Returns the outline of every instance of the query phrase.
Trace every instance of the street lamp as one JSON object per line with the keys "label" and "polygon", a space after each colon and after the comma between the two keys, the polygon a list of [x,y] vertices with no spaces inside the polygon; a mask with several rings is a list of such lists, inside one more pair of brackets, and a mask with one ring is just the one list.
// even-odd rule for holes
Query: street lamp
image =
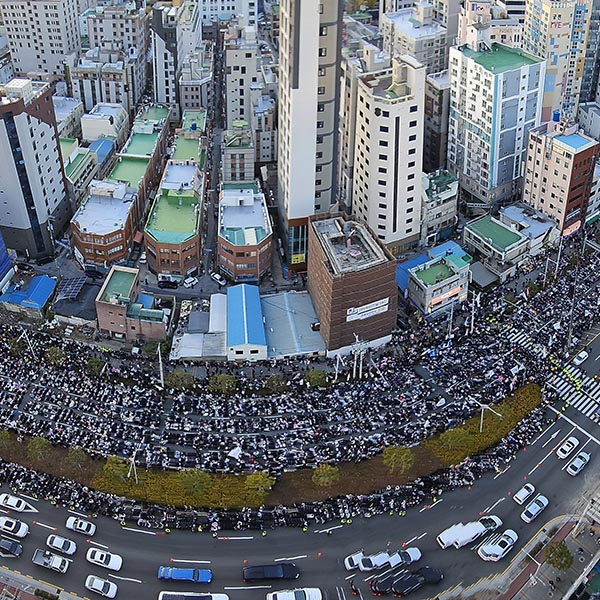
{"label": "street lamp", "polygon": [[471,399],[480,406],[481,411],[480,422],[480,426],[479,433],[482,433],[483,429],[483,424],[484,412],[485,410],[489,410],[500,418],[503,419],[502,415],[490,407],[489,405],[481,403],[475,399]]}

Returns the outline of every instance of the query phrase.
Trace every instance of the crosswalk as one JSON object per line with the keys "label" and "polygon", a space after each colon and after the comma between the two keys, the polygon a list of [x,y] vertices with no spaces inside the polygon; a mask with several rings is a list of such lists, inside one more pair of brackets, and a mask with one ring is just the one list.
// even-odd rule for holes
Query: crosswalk
{"label": "crosswalk", "polygon": [[[592,379],[580,369],[571,364],[562,365],[554,361],[555,371],[551,373],[546,382],[549,387],[558,393],[561,399],[570,407],[574,408],[596,423],[600,423],[600,381]],[[547,352],[545,348],[539,344],[534,344],[526,332],[512,328],[507,331],[507,335],[510,340],[527,348],[539,355],[545,356]]]}

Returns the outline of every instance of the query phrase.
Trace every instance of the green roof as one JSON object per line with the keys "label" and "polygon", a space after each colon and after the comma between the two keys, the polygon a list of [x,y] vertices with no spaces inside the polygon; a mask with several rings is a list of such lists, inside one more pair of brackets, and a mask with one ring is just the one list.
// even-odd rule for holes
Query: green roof
{"label": "green roof", "polygon": [[490,50],[480,51],[474,51],[467,46],[461,46],[460,49],[464,55],[474,60],[475,63],[480,65],[485,69],[494,73],[501,73],[506,71],[518,69],[522,67],[542,62],[543,59],[526,53],[521,50],[515,49],[496,43],[492,43]]}
{"label": "green roof", "polygon": [[184,161],[190,159],[198,162],[199,158],[199,139],[192,139],[186,138],[182,135],[177,135],[175,142],[175,149],[171,158],[174,160]]}
{"label": "green roof", "polygon": [[161,195],[157,197],[151,209],[145,229],[146,233],[150,235],[157,241],[162,243],[179,244],[196,234],[198,230],[200,212],[194,207],[200,203],[193,190],[167,190],[163,189]]}
{"label": "green roof", "polygon": [[144,111],[137,116],[136,115],[135,121],[139,121],[142,122],[146,120],[153,122],[158,122],[162,121],[166,119],[169,113],[168,108],[158,105],[153,105],[144,109]]}
{"label": "green roof", "polygon": [[110,274],[105,285],[100,301],[108,302],[113,295],[117,294],[124,299],[130,299],[133,286],[136,278],[136,274],[131,272],[118,269],[113,269]]}
{"label": "green roof", "polygon": [[133,303],[128,306],[127,311],[127,316],[130,317],[137,318],[141,320],[157,321],[158,322],[162,321],[164,315],[162,310],[145,308],[143,304],[139,303]]}
{"label": "green roof", "polygon": [[122,181],[126,182],[128,186],[137,189],[146,172],[149,162],[148,158],[124,156],[120,157],[108,176],[107,179],[114,181]]}
{"label": "green roof", "polygon": [[[221,234],[232,244],[238,246],[253,245],[261,242],[267,235],[266,230],[262,227],[250,227],[246,228],[236,227],[230,227],[222,229]],[[252,233],[254,233],[256,240],[253,239]]]}
{"label": "green roof", "polygon": [[413,272],[413,274],[427,285],[431,285],[438,283],[451,277],[454,273],[446,264],[443,260],[424,268],[417,267]]}
{"label": "green roof", "polygon": [[249,189],[254,190],[257,194],[260,190],[255,182],[240,182],[238,183],[223,183],[221,187],[224,190],[232,189],[233,190],[240,190]]}
{"label": "green roof", "polygon": [[186,110],[183,114],[182,122],[181,127],[186,131],[192,131],[192,124],[195,123],[197,131],[204,131],[206,127],[207,113],[205,110]]}
{"label": "green roof", "polygon": [[78,152],[73,159],[69,163],[65,165],[65,172],[67,176],[71,179],[74,172],[78,170],[82,165],[86,158],[88,163],[90,159],[91,161],[90,153]]}
{"label": "green roof", "polygon": [[522,236],[509,228],[492,219],[491,215],[487,215],[467,224],[466,227],[475,233],[490,244],[494,249],[500,252],[504,252],[510,247],[522,240]]}
{"label": "green roof", "polygon": [[127,144],[120,153],[124,155],[147,156],[151,156],[154,150],[160,132],[153,132],[151,133],[134,133]]}
{"label": "green roof", "polygon": [[59,141],[60,145],[61,155],[63,159],[63,162],[67,162],[66,161],[77,144],[77,142],[75,139],[67,138],[60,138]]}

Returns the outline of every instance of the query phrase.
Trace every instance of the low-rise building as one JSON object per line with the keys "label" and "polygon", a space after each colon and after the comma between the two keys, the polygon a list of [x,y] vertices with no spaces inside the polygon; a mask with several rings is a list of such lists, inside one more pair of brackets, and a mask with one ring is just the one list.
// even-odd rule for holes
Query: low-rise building
{"label": "low-rise building", "polygon": [[106,180],[92,182],[89,188],[89,194],[87,198],[78,209],[71,221],[71,231],[75,258],[83,265],[89,263],[105,266],[125,259],[135,231],[133,213],[133,207],[135,203],[136,189],[125,184]]}
{"label": "low-rise building", "polygon": [[81,204],[88,194],[88,188],[91,183],[98,175],[99,168],[97,154],[88,148],[79,146],[77,140],[61,138],[60,143],[63,162],[67,184],[67,191],[74,210]]}
{"label": "low-rise building", "polygon": [[129,134],[129,117],[127,112],[121,104],[102,103],[98,103],[87,114],[83,115],[81,119],[82,139],[89,142],[106,138],[114,139],[116,144],[117,148],[121,148],[125,142]]}
{"label": "low-rise building", "polygon": [[174,146],[171,153],[171,159],[179,161],[191,161],[197,164],[200,170],[204,169],[206,150],[206,128],[207,114],[206,110],[185,110],[182,117],[181,127],[175,129],[175,139]]}
{"label": "low-rise building", "polygon": [[21,284],[12,285],[12,283],[0,297],[0,306],[11,312],[18,313],[30,319],[42,319],[45,315],[57,284],[56,279],[46,275],[35,275],[24,288]]}
{"label": "low-rise building", "polygon": [[213,48],[211,43],[203,40],[194,50],[183,59],[179,81],[179,102],[181,110],[197,110],[208,107],[213,99]]}
{"label": "low-rise building", "polygon": [[153,296],[140,292],[139,269],[116,266],[111,269],[96,299],[96,308],[99,331],[113,338],[126,340],[130,342],[141,340],[147,341],[164,339],[169,331],[172,315],[173,299],[170,303],[171,307],[162,307],[158,299]]}
{"label": "low-rise building", "polygon": [[267,343],[264,328],[262,310],[258,286],[243,284],[227,288],[227,360],[267,360]]}
{"label": "low-rise building", "polygon": [[195,164],[175,161],[169,161],[165,170],[157,196],[151,208],[145,228],[145,245],[149,270],[163,278],[181,279],[197,273],[200,262],[201,231],[200,222],[202,211],[203,183]]}
{"label": "low-rise building", "polygon": [[257,183],[222,184],[219,206],[218,229],[218,264],[221,272],[234,281],[239,282],[259,281],[270,271],[272,259],[272,243],[273,233],[264,195],[260,192]]}
{"label": "low-rise building", "polygon": [[498,216],[499,221],[525,236],[529,241],[529,255],[535,255],[543,251],[548,247],[553,246],[558,240],[560,232],[557,222],[546,215],[526,204],[522,203],[517,203],[500,209]]}
{"label": "low-rise building", "polygon": [[454,303],[461,303],[467,299],[469,283],[469,268],[471,257],[467,254],[454,252],[450,252],[434,258],[423,264],[409,269],[408,290],[408,297],[423,315],[428,316],[445,310]]}
{"label": "low-rise building", "polygon": [[421,220],[421,244],[428,246],[434,245],[447,238],[451,235],[458,218],[458,179],[447,170],[440,169],[432,173],[422,175],[422,184],[423,196],[421,206],[422,213]]}
{"label": "low-rise building", "polygon": [[222,183],[253,182],[254,178],[255,149],[253,133],[247,121],[243,120],[231,122],[230,128],[223,132],[223,138],[221,146],[222,162]]}
{"label": "low-rise building", "polygon": [[318,326],[330,354],[349,352],[358,339],[374,347],[388,342],[396,322],[397,310],[397,290],[395,280],[395,259],[365,224],[342,214],[334,216],[328,214],[311,216],[309,221],[308,260],[308,287],[319,321]]}
{"label": "low-rise building", "polygon": [[61,138],[78,138],[81,134],[81,119],[84,114],[84,110],[83,103],[75,98],[53,95],[52,97],[58,133]]}

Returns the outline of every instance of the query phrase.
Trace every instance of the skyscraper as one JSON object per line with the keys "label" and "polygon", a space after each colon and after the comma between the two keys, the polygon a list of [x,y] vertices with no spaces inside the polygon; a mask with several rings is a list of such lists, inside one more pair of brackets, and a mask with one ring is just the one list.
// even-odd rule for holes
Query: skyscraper
{"label": "skyscraper", "polygon": [[288,262],[299,269],[306,262],[308,217],[313,214],[328,211],[337,198],[337,158],[340,87],[340,70],[342,31],[343,0],[283,0],[280,5],[279,88],[279,121],[278,200]]}

